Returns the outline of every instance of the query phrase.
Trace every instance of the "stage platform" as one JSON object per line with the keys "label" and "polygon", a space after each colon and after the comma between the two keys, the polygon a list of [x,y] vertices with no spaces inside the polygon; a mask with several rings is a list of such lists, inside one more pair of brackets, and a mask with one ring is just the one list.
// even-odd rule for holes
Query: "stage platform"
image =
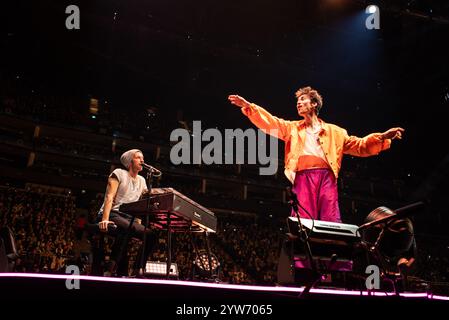
{"label": "stage platform", "polygon": [[8,300],[71,300],[85,300],[89,301],[102,300],[123,300],[145,301],[164,304],[168,303],[173,307],[187,305],[209,304],[218,306],[222,304],[233,303],[245,303],[258,305],[279,304],[288,304],[293,305],[305,302],[326,300],[347,301],[391,301],[395,303],[402,301],[449,301],[449,297],[424,292],[417,293],[373,292],[335,289],[329,288],[312,288],[307,295],[301,295],[304,289],[303,287],[260,286],[171,280],[129,278],[98,277],[82,275],[49,274],[27,273],[0,273],[0,286],[2,293],[2,298]]}

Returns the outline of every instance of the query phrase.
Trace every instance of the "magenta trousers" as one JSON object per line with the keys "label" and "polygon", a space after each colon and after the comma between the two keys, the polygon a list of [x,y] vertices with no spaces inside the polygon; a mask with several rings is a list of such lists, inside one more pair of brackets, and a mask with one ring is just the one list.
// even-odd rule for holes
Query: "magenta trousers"
{"label": "magenta trousers", "polygon": [[[319,220],[335,222],[341,222],[340,212],[338,204],[338,197],[337,180],[331,170],[322,168],[324,169],[309,169],[300,171],[296,173],[293,189],[297,196],[299,204],[306,209],[310,216],[300,207],[299,208],[300,217],[309,219],[311,218]],[[291,216],[297,216],[292,209]]]}

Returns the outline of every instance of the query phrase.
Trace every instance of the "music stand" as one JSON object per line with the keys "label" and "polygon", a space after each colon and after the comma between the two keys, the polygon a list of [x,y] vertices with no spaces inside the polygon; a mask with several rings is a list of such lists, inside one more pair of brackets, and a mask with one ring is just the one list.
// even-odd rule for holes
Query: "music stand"
{"label": "music stand", "polygon": [[425,204],[424,202],[420,201],[415,203],[414,203],[397,209],[393,211],[393,214],[389,215],[364,224],[359,227],[358,231],[380,224],[389,222],[390,220],[403,218],[410,214],[411,210],[420,207]]}

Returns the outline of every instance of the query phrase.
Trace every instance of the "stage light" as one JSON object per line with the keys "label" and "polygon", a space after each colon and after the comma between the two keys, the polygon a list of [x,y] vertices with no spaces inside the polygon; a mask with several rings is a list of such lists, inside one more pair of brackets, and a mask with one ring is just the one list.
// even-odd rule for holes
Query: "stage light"
{"label": "stage light", "polygon": [[[163,262],[153,261],[148,261],[146,264],[145,273],[147,276],[162,277],[166,276],[167,269],[167,263]],[[172,263],[169,272],[169,277],[173,277],[178,278],[179,276],[178,267],[176,263]]]}
{"label": "stage light", "polygon": [[94,115],[98,114],[99,110],[99,103],[98,99],[92,98],[91,97],[89,107],[89,111],[91,115]]}
{"label": "stage light", "polygon": [[367,12],[371,14],[375,13],[378,9],[378,7],[374,5],[369,5],[367,8]]}
{"label": "stage light", "polygon": [[[210,259],[208,254],[205,250],[201,250],[196,257],[193,263],[194,263],[195,273],[202,277],[203,277],[207,278],[211,276],[213,277],[218,275],[218,269],[220,265],[220,264],[217,257],[212,253],[210,253]],[[209,260],[210,260],[210,264],[209,265]]]}

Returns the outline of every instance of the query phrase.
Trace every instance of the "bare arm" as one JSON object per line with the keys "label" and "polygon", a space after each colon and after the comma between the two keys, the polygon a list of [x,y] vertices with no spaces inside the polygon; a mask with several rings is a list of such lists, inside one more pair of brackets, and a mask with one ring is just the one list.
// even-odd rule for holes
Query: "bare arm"
{"label": "bare arm", "polygon": [[109,217],[112,206],[113,201],[118,189],[119,183],[119,182],[116,177],[112,176],[110,177],[109,177],[107,186],[105,199],[103,211],[102,221],[99,223],[99,227],[102,232],[107,231],[107,225],[114,222],[109,221]]}

